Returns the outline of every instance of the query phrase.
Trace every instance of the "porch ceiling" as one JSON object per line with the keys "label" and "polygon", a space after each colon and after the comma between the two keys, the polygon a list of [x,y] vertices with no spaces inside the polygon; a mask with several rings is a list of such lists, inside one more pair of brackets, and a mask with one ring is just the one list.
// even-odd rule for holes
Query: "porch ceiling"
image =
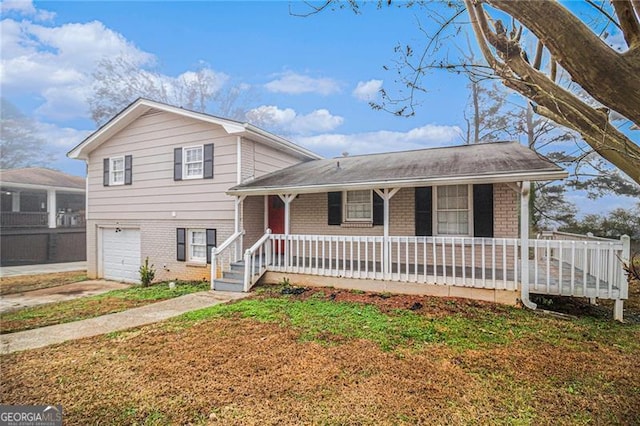
{"label": "porch ceiling", "polygon": [[547,159],[516,142],[491,143],[347,157],[317,160],[295,165],[231,188],[227,193],[231,195],[253,195],[283,193],[302,193],[323,192],[350,189],[364,189],[476,183],[488,183],[551,180],[567,178],[567,172]]}

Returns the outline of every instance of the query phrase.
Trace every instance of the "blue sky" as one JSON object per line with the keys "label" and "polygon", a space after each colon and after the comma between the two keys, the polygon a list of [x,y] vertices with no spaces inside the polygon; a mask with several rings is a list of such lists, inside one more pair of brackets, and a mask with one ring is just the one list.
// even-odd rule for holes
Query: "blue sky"
{"label": "blue sky", "polygon": [[[221,88],[241,85],[247,93],[241,106],[263,120],[259,124],[326,156],[336,156],[345,151],[353,154],[460,144],[468,93],[465,77],[443,72],[433,73],[427,81],[428,93],[420,97],[421,104],[414,118],[402,118],[370,108],[367,101],[377,99],[379,87],[394,92],[394,72],[382,70],[384,65],[393,65],[396,44],[411,44],[418,49],[426,42],[416,23],[420,19],[425,26],[429,21],[416,15],[418,10],[397,7],[377,9],[374,4],[367,4],[360,16],[349,10],[327,11],[304,18],[293,16],[289,11],[303,12],[307,9],[299,2],[56,2],[3,1],[2,6],[2,95],[35,121],[57,159],[53,167],[82,176],[85,164],[63,156],[95,128],[86,100],[91,92],[91,75],[100,59],[124,54],[170,79],[204,67],[213,74]],[[585,212],[629,205],[633,200],[610,197],[596,203],[586,200],[582,194],[574,192],[571,196]]]}

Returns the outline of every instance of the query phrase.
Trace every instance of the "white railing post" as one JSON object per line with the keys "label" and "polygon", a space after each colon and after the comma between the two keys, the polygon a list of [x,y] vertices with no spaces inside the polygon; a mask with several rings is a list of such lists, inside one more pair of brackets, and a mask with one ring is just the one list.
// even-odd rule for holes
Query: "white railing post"
{"label": "white railing post", "polygon": [[217,251],[215,247],[214,246],[211,250],[211,272],[210,277],[211,275],[210,290],[214,290],[215,281],[218,277],[217,276],[217,255],[216,251]]}
{"label": "white railing post", "polygon": [[270,266],[272,259],[272,251],[271,236],[272,232],[271,229],[267,228],[266,232],[269,236],[269,239],[267,239],[265,251],[265,257],[264,261],[265,265],[265,269],[269,264]]}
{"label": "white railing post", "polygon": [[243,291],[248,292],[250,287],[251,281],[251,256],[252,258],[251,250],[245,250],[244,259],[244,274],[243,287],[244,285]]}
{"label": "white railing post", "polygon": [[[624,273],[622,273],[619,285],[619,298],[615,300],[614,309],[614,320],[622,322],[623,320],[623,305],[624,301],[628,296],[628,277],[626,277]],[[621,259],[620,259],[622,263],[619,267],[623,266],[621,265],[631,261],[630,256],[630,237],[627,235],[622,235],[620,239],[622,246]]]}
{"label": "white railing post", "polygon": [[531,309],[536,309],[537,305],[529,300],[529,208],[530,188],[531,186],[529,181],[522,181],[521,187],[520,226],[521,252],[522,267],[521,265],[521,300],[524,305]]}

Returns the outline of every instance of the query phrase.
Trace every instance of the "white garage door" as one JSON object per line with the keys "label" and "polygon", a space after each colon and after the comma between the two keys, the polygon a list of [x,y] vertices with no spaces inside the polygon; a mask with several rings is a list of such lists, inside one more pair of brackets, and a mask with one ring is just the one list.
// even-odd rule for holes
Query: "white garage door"
{"label": "white garage door", "polygon": [[102,231],[102,265],[103,277],[106,279],[127,282],[139,283],[140,253],[140,233],[139,229],[122,229],[104,228]]}

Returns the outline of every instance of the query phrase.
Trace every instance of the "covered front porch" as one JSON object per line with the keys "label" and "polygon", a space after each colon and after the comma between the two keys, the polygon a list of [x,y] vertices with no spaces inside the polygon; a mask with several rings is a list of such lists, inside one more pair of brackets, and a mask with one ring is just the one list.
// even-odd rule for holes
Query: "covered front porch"
{"label": "covered front porch", "polygon": [[[516,144],[486,144],[491,146],[419,151],[415,152],[318,161],[309,166],[301,165],[231,189],[228,194],[236,196],[236,233],[212,252],[212,286],[221,288],[233,281],[246,292],[259,280],[278,281],[287,276],[293,282],[405,293],[433,294],[472,298],[512,304],[519,302],[530,308],[535,308],[529,297],[531,293],[612,299],[616,301],[614,316],[621,321],[623,301],[627,296],[627,284],[621,261],[629,257],[629,238],[616,241],[554,235],[531,239],[528,220],[531,181],[564,177],[566,173]],[[527,164],[528,169],[513,171],[514,156]],[[478,163],[477,154],[484,149],[491,149],[487,162]],[[267,230],[256,234],[256,226]],[[463,173],[456,168],[473,171]]]}

